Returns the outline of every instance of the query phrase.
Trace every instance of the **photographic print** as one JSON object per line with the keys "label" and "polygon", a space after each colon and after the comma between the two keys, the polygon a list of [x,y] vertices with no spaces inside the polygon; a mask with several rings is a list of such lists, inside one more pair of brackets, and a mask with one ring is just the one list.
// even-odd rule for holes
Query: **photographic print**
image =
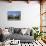
{"label": "photographic print", "polygon": [[21,11],[8,11],[8,20],[20,20],[21,18]]}

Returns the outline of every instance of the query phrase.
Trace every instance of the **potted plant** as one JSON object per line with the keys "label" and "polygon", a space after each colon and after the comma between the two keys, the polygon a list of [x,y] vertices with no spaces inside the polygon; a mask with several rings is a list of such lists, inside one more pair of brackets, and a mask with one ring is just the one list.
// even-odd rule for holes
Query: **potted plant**
{"label": "potted plant", "polygon": [[[37,37],[38,37],[38,32],[37,31],[38,30],[38,27],[32,27],[33,31],[34,31],[34,40],[36,40]],[[37,32],[37,33],[36,32]]]}
{"label": "potted plant", "polygon": [[34,35],[34,39],[35,41],[38,37],[41,38],[42,34],[42,32],[39,32],[38,28],[39,29],[38,27],[32,27],[35,32]]}

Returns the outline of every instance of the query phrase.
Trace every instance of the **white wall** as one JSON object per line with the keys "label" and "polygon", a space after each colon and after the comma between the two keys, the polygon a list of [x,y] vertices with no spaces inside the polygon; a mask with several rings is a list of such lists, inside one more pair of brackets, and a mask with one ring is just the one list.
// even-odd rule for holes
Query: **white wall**
{"label": "white wall", "polygon": [[[29,4],[27,4],[27,3],[23,1],[24,2],[20,1],[19,2],[17,1],[13,1],[12,3],[6,2],[1,1],[3,2],[1,2],[0,0],[0,27],[12,27],[10,26],[15,27],[22,27],[20,28],[26,27],[39,26],[40,26],[40,4],[39,3],[35,1],[33,2],[29,2]],[[12,21],[8,21],[7,16],[8,16],[7,13],[9,11],[21,11],[21,20],[19,21],[14,21],[16,20]]]}

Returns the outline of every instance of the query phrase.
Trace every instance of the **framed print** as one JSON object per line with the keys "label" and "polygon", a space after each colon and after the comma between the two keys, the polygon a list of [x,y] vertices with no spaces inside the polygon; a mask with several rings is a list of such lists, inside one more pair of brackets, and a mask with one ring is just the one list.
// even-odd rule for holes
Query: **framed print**
{"label": "framed print", "polygon": [[21,18],[21,11],[8,11],[8,20],[20,20]]}

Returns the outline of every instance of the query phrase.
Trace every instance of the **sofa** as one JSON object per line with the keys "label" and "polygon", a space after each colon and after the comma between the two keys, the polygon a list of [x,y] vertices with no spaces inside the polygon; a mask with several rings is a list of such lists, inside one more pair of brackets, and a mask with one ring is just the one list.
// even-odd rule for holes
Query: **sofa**
{"label": "sofa", "polygon": [[[5,41],[9,39],[11,40],[15,39],[13,40],[20,40],[21,43],[32,43],[34,41],[34,37],[33,37],[31,29],[27,28],[19,28],[9,27],[8,30],[9,34],[7,35],[8,34],[4,35],[3,36],[3,41]],[[7,28],[6,27],[6,29],[7,29]]]}

